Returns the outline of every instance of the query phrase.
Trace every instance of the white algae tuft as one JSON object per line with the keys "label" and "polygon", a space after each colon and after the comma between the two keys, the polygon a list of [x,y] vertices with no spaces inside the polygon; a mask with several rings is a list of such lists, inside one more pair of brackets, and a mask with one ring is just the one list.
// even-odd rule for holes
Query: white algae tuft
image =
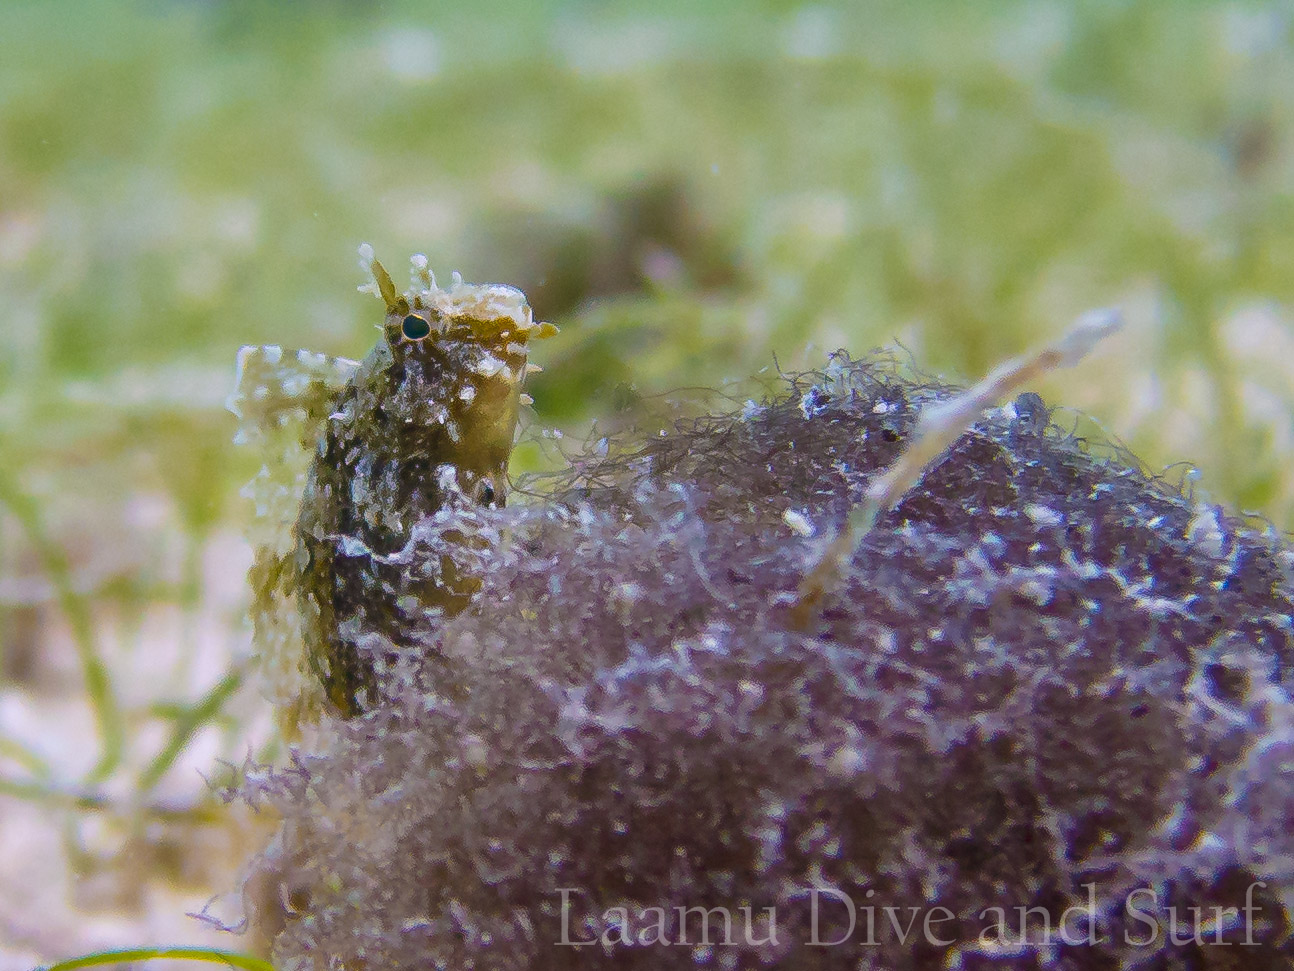
{"label": "white algae tuft", "polygon": [[836,356],[825,373],[801,377],[769,401],[577,456],[568,477],[529,505],[456,504],[403,525],[414,540],[390,552],[383,597],[420,572],[466,556],[474,586],[457,610],[419,617],[420,588],[404,587],[400,610],[355,614],[355,635],[381,641],[361,716],[332,722],[328,747],[247,782],[245,797],[270,803],[285,817],[278,839],[256,863],[245,893],[251,925],[281,968],[492,968],[1058,969],[1287,967],[1294,877],[1290,768],[1294,761],[1293,554],[1283,538],[1213,507],[1054,426],[1036,394],[984,414],[869,528],[807,621],[795,612],[802,580],[877,477],[904,452],[924,406],[951,398],[953,389],[903,379],[887,364]]}

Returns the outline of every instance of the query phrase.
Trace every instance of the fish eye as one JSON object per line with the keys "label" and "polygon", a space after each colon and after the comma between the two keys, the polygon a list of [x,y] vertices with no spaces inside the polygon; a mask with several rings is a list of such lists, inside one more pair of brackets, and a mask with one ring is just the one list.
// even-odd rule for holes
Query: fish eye
{"label": "fish eye", "polygon": [[404,317],[401,326],[401,332],[405,339],[412,341],[418,341],[427,337],[431,332],[430,324],[423,318],[414,314],[410,314]]}

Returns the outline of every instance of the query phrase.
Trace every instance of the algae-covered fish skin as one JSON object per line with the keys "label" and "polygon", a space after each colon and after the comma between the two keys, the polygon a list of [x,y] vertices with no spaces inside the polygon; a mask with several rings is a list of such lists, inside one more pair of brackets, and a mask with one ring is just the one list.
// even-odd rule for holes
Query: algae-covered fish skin
{"label": "algae-covered fish skin", "polygon": [[468,565],[483,543],[468,521],[450,521],[454,511],[505,503],[507,467],[515,436],[529,341],[555,333],[553,325],[534,322],[522,292],[502,285],[466,285],[456,276],[449,289],[438,288],[423,256],[413,257],[413,286],[401,295],[368,245],[360,248],[361,263],[374,277],[366,288],[381,297],[386,309],[382,337],[334,399],[320,433],[293,532],[295,542],[291,559],[306,657],[334,707],[345,716],[360,713],[377,700],[374,662],[407,644],[412,633],[465,606],[480,583]]}

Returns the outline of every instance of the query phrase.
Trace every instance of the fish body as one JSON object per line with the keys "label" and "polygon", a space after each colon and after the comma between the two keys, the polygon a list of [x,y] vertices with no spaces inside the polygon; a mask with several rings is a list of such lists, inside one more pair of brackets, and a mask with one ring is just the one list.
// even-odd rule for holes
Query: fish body
{"label": "fish body", "polygon": [[[386,310],[380,339],[361,363],[329,372],[346,376],[337,388],[297,393],[297,410],[304,416],[305,442],[313,446],[290,536],[259,553],[252,580],[262,609],[253,608],[260,642],[284,641],[283,599],[294,600],[299,616],[293,619],[307,668],[321,684],[332,709],[349,717],[377,703],[377,669],[442,617],[463,610],[479,585],[475,569],[488,542],[474,511],[502,506],[506,500],[508,464],[515,437],[531,340],[555,333],[553,325],[535,322],[522,292],[508,286],[464,284],[456,275],[450,288],[438,288],[424,257],[414,256],[411,288],[400,294],[368,246],[361,247],[361,264],[372,276],[365,289],[381,297]],[[236,392],[236,413],[260,408],[262,419],[281,420],[260,389]],[[239,355],[244,380],[268,371],[266,349],[256,348]]]}

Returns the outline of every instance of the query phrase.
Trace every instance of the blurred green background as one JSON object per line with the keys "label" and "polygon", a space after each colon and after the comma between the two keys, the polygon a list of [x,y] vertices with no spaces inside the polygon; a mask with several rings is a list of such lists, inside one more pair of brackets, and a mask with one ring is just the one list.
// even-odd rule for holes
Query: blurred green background
{"label": "blurred green background", "polygon": [[0,839],[22,845],[15,885],[40,888],[0,907],[0,968],[50,957],[73,939],[88,946],[201,936],[182,910],[220,889],[260,831],[216,806],[198,776],[223,759],[275,752],[268,716],[247,672],[241,486],[256,469],[230,445],[235,422],[223,409],[239,344],[272,342],[358,358],[375,340],[376,302],[357,293],[356,244],[369,240],[399,280],[409,253],[426,252],[436,273],[518,284],[563,334],[538,348],[532,426],[579,434],[650,395],[690,386],[725,387],[764,369],[814,367],[836,346],[859,353],[898,341],[923,370],[963,381],[1060,332],[1083,308],[1121,306],[1130,327],[1094,361],[1050,381],[1045,396],[1089,413],[1154,468],[1189,460],[1202,496],[1294,525],[1294,48],[1294,4],[1283,2],[790,3],[753,0],[483,4],[200,0],[86,3],[9,1],[0,6],[0,801]]}

